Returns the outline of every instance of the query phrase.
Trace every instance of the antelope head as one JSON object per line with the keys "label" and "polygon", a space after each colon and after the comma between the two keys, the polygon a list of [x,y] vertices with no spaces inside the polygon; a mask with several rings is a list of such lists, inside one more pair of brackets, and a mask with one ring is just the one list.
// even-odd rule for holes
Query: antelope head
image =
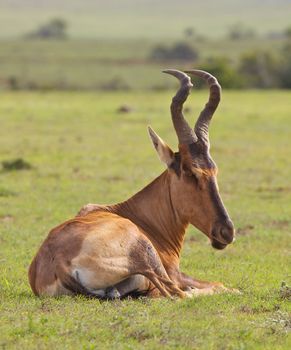
{"label": "antelope head", "polygon": [[200,114],[193,129],[191,128],[183,116],[183,104],[186,100],[192,87],[191,81],[188,75],[180,71],[174,70],[165,70],[164,72],[177,78],[180,82],[180,87],[176,94],[172,99],[171,110],[172,120],[178,139],[179,152],[173,152],[167,144],[149,127],[149,133],[153,143],[162,162],[166,163],[168,170],[168,181],[172,207],[177,219],[186,223],[190,223],[208,236],[211,241],[212,246],[217,249],[223,249],[234,240],[234,227],[220,196],[217,181],[217,175],[218,169],[210,154],[209,129],[209,125],[213,115],[220,101],[221,88],[216,78],[206,72],[199,70],[193,70],[185,72],[191,75],[197,76],[207,81],[210,91],[209,100]]}

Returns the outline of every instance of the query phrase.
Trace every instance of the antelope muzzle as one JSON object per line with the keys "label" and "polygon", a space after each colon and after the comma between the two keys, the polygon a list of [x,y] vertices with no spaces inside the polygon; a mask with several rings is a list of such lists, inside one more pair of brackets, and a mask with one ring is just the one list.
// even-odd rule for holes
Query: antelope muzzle
{"label": "antelope muzzle", "polygon": [[214,226],[212,230],[211,237],[211,243],[213,248],[220,250],[224,249],[228,244],[232,243],[235,239],[235,231],[234,226],[232,222],[228,217],[225,221],[217,222]]}

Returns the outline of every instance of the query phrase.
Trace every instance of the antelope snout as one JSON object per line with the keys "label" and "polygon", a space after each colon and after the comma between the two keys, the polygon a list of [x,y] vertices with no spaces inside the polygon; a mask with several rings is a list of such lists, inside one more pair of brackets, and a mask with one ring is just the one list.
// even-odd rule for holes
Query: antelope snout
{"label": "antelope snout", "polygon": [[223,222],[218,222],[213,228],[211,238],[212,246],[217,249],[224,249],[228,244],[232,243],[235,239],[235,231],[234,226],[231,220],[229,219],[228,219]]}

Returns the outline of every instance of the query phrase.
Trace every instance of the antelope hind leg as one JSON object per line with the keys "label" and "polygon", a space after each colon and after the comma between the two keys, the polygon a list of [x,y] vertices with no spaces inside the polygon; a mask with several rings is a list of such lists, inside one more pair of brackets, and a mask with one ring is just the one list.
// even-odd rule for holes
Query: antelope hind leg
{"label": "antelope hind leg", "polygon": [[[161,261],[159,256],[151,242],[142,233],[134,245],[132,250],[130,254],[130,258],[132,269],[133,269],[132,274],[141,274],[148,278],[152,283],[159,291],[163,296],[169,297],[173,296],[177,296],[182,298],[187,296],[187,294],[181,290],[175,282],[171,280],[166,271]],[[153,293],[149,293],[149,297],[153,295]]]}
{"label": "antelope hind leg", "polygon": [[147,295],[149,289],[150,283],[150,282],[145,276],[138,274],[130,277],[120,282],[114,286],[112,287],[119,293],[119,297],[122,298],[128,296],[136,296]]}

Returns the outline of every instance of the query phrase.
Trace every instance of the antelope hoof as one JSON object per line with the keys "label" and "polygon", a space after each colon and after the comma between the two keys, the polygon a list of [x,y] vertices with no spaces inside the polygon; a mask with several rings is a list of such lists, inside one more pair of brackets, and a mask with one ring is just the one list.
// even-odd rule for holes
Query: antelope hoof
{"label": "antelope hoof", "polygon": [[121,295],[118,290],[118,289],[114,287],[110,287],[106,289],[106,296],[107,298],[112,300],[113,299],[120,299]]}

